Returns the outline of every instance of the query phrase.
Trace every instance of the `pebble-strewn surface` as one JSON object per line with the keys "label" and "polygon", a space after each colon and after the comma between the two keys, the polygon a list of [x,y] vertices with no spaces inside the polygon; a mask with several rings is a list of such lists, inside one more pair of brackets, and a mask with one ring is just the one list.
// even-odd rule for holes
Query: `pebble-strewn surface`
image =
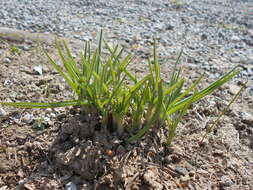
{"label": "pebble-strewn surface", "polygon": [[[182,58],[186,81],[195,81],[194,77],[203,71],[207,73],[203,86],[217,78],[236,65],[240,64],[244,70],[235,79],[222,87],[219,92],[192,106],[182,123],[178,126],[174,146],[167,146],[162,143],[167,135],[165,129],[161,127],[156,135],[157,127],[137,144],[122,144],[119,138],[100,129],[97,118],[85,121],[75,115],[79,112],[71,108],[14,110],[8,107],[0,106],[0,190],[7,190],[9,185],[12,189],[60,189],[64,187],[68,190],[83,189],[143,189],[189,189],[193,190],[211,189],[230,190],[241,189],[249,190],[253,189],[253,55],[253,0],[0,0],[0,101],[48,102],[68,100],[72,93],[60,77],[46,64],[48,60],[33,43],[23,43],[1,40],[1,27],[30,31],[26,34],[31,36],[30,32],[51,33],[71,39],[96,41],[100,30],[103,29],[107,41],[121,44],[137,55],[134,63],[140,67],[138,74],[145,74],[146,65],[142,64],[151,53],[153,38],[158,39],[159,57],[163,74],[170,70],[171,65],[182,48],[184,53]],[[214,127],[213,132],[206,138],[200,141],[213,122],[240,88],[245,79],[249,80],[247,92],[240,96]],[[52,57],[57,53],[52,46],[48,46],[48,51]],[[56,162],[52,158],[54,153]]]}
{"label": "pebble-strewn surface", "polygon": [[54,33],[61,36],[83,40],[94,39],[102,27],[108,41],[114,41],[135,48],[139,54],[145,54],[150,48],[153,36],[158,39],[160,48],[159,52],[161,57],[170,58],[178,54],[182,47],[187,55],[187,63],[195,65],[205,70],[214,76],[220,75],[219,71],[222,65],[227,64],[223,68],[231,67],[237,64],[242,64],[244,68],[242,75],[246,78],[253,79],[253,0],[145,0],[51,0],[0,0],[0,26],[45,33]]}

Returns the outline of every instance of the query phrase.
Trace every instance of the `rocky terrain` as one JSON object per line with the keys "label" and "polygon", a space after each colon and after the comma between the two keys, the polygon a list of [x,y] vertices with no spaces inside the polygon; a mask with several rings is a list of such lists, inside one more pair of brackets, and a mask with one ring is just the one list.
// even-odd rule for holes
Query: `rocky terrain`
{"label": "rocky terrain", "polygon": [[[158,40],[159,57],[164,77],[169,77],[169,72],[179,52],[183,48],[182,64],[185,77],[193,82],[202,72],[206,72],[206,79],[201,85],[202,87],[213,81],[239,63],[243,69],[240,74],[214,94],[194,105],[178,129],[178,135],[172,147],[163,144],[164,129],[152,132],[144,139],[133,145],[121,145],[116,137],[101,131],[92,132],[91,138],[80,137],[76,132],[84,125],[78,121],[79,109],[69,108],[38,110],[17,109],[0,106],[0,190],[11,189],[66,189],[70,190],[81,189],[228,189],[253,189],[252,173],[253,157],[253,13],[253,2],[249,0],[215,0],[211,1],[199,0],[160,0],[156,1],[146,0],[118,1],[110,0],[69,0],[65,1],[57,0],[14,0],[10,1],[0,0],[0,27],[5,27],[0,29],[0,101],[57,101],[69,99],[72,94],[59,76],[55,73],[31,36],[43,33],[43,39],[53,39],[52,34],[80,43],[86,39],[95,43],[100,30],[103,29],[106,40],[113,44],[120,44],[135,55],[133,68],[140,72],[145,72],[147,57],[151,54],[153,37]],[[201,138],[205,133],[205,129],[218,115],[240,88],[241,83],[248,80],[248,87],[219,123],[214,131],[200,144]],[[46,43],[42,46],[56,58],[55,47],[51,44]],[[18,36],[11,29],[26,31],[25,35],[21,32]],[[80,149],[82,153],[76,157],[76,151]],[[6,33],[10,27],[8,39]],[[80,51],[73,46],[75,52]]]}
{"label": "rocky terrain", "polygon": [[94,40],[100,30],[103,29],[106,35],[108,41],[120,43],[134,48],[139,55],[146,54],[153,37],[159,40],[161,56],[168,58],[175,56],[182,47],[187,55],[188,63],[197,65],[209,72],[218,74],[219,70],[217,65],[222,65],[223,62],[231,62],[231,64],[243,64],[245,71],[241,74],[252,79],[253,73],[253,54],[252,50],[253,40],[253,4],[251,0],[215,0],[211,1],[201,0],[133,0],[128,1],[118,0],[87,0],[83,1],[77,0],[69,0],[65,1],[57,0],[49,0],[45,1],[37,0],[27,0],[21,1],[15,0],[9,1],[1,0],[0,5],[0,26],[35,32],[52,33],[69,38],[74,38],[82,40]]}

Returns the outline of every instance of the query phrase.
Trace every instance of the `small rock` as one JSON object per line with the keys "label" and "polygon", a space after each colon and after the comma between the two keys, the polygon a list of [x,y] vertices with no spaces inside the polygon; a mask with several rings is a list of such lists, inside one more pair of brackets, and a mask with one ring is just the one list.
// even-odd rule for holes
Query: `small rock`
{"label": "small rock", "polygon": [[22,121],[28,124],[30,124],[31,123],[33,119],[33,115],[30,114],[26,114],[22,119]]}
{"label": "small rock", "polygon": [[[52,118],[55,118],[56,116],[56,114],[55,113],[51,113],[50,116]],[[45,121],[49,122],[48,121],[51,119],[47,117],[46,117],[45,116]]]}
{"label": "small rock", "polygon": [[207,39],[207,35],[206,34],[202,34],[201,36],[201,40],[206,40]]}
{"label": "small rock", "polygon": [[18,181],[18,183],[20,186],[24,185],[27,181],[26,179],[20,179],[22,180]]}
{"label": "small rock", "polygon": [[7,113],[5,111],[1,106],[0,108],[0,117],[6,116]]}
{"label": "small rock", "polygon": [[5,87],[11,85],[12,82],[9,80],[5,80],[3,84]]}
{"label": "small rock", "polygon": [[249,29],[248,32],[251,37],[253,37],[253,29]]}
{"label": "small rock", "polygon": [[232,42],[239,42],[241,39],[237,36],[232,36],[231,39]]}
{"label": "small rock", "polygon": [[21,170],[19,170],[17,174],[17,176],[21,177],[19,178],[24,178],[24,172]]}
{"label": "small rock", "polygon": [[21,47],[22,50],[27,51],[30,49],[29,46],[25,45]]}
{"label": "small rock", "polygon": [[[250,51],[246,53],[248,53],[248,55],[246,55],[246,60],[247,58],[246,65],[253,65],[253,55],[252,52],[253,54],[253,50],[251,53]],[[252,55],[251,55],[251,54],[252,54]]]}
{"label": "small rock", "polygon": [[35,66],[33,69],[36,75],[37,74],[42,75],[43,73],[42,67],[40,64],[39,66]]}
{"label": "small rock", "polygon": [[66,190],[77,190],[77,189],[76,185],[72,182],[70,182],[66,184]]}
{"label": "small rock", "polygon": [[195,175],[195,171],[193,170],[189,172],[189,176],[192,177],[196,176]]}
{"label": "small rock", "polygon": [[180,179],[180,183],[186,185],[187,187],[188,182],[192,179],[187,175],[185,176],[181,176]]}
{"label": "small rock", "polygon": [[197,173],[206,177],[208,176],[209,172],[205,170],[201,169],[199,169],[198,168]]}
{"label": "small rock", "polygon": [[231,181],[230,177],[226,176],[222,176],[221,178],[220,185],[222,187],[228,187],[233,185],[234,184],[232,180]]}
{"label": "small rock", "polygon": [[175,171],[181,175],[186,176],[188,173],[187,169],[183,167],[179,166],[176,166],[175,169]]}
{"label": "small rock", "polygon": [[223,157],[224,156],[224,152],[221,150],[215,150],[214,152],[213,150],[213,154],[212,152],[213,156],[218,157]]}
{"label": "small rock", "polygon": [[253,46],[253,42],[252,38],[244,38],[244,41],[247,45],[252,46]]}
{"label": "small rock", "polygon": [[232,96],[233,95],[237,94],[240,89],[240,87],[236,85],[232,84],[230,85],[229,86],[229,92]]}
{"label": "small rock", "polygon": [[1,188],[0,186],[0,190],[7,190],[8,188],[8,186],[2,186]]}
{"label": "small rock", "polygon": [[168,24],[165,26],[165,30],[173,30],[175,26],[172,24]]}
{"label": "small rock", "polygon": [[163,189],[163,185],[161,184],[157,181],[160,178],[157,175],[157,173],[155,173],[151,170],[147,170],[144,174],[143,177],[145,182],[149,184],[152,188],[153,189],[161,190]]}
{"label": "small rock", "polygon": [[3,63],[7,63],[7,64],[11,63],[11,59],[7,57],[3,60]]}
{"label": "small rock", "polygon": [[224,38],[224,37],[223,33],[219,32],[218,35],[219,38]]}
{"label": "small rock", "polygon": [[239,63],[241,60],[239,56],[235,56],[237,57],[231,57],[230,60],[232,63]]}
{"label": "small rock", "polygon": [[242,122],[247,124],[251,126],[253,126],[253,117],[251,113],[246,112],[242,112]]}

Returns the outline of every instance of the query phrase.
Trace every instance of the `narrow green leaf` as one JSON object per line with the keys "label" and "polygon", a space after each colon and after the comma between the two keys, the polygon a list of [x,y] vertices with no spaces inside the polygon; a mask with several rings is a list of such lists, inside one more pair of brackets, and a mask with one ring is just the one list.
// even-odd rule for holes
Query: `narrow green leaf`
{"label": "narrow green leaf", "polygon": [[[115,61],[119,62],[117,63],[120,64],[119,57],[120,53],[119,55],[115,55],[114,51],[113,51],[109,45],[109,44],[104,41],[105,44],[107,49],[108,49],[111,55],[115,60]],[[125,69],[124,71],[129,78],[131,80],[135,83],[137,83],[137,80],[136,79],[129,71]],[[123,49],[122,50],[123,52]]]}
{"label": "narrow green leaf", "polygon": [[[176,119],[175,118],[173,122],[172,120],[172,124],[169,127],[169,134],[168,138],[167,143],[170,145],[172,141],[176,134],[176,128],[179,123],[182,119],[183,117],[186,113],[188,109],[193,102],[194,100],[194,98],[198,93],[196,89],[194,93],[191,97],[186,103],[182,109],[179,113]],[[167,121],[171,122],[170,120]],[[175,114],[177,114],[176,112]]]}
{"label": "narrow green leaf", "polygon": [[[205,96],[208,95],[221,86],[232,78],[240,72],[240,68],[239,70],[237,65],[236,67],[222,77],[218,80],[214,82],[206,88],[198,93],[194,98],[193,102],[195,102],[199,100]],[[173,113],[181,109],[182,109],[188,100],[191,99],[192,96],[191,96],[184,99],[179,102],[176,103],[167,110],[169,115],[170,114]]]}
{"label": "narrow green leaf", "polygon": [[156,108],[153,114],[152,115],[152,116],[147,122],[144,127],[137,132],[137,134],[129,138],[127,141],[129,143],[133,141],[137,140],[142,137],[145,133],[147,133],[150,128],[151,128],[153,124],[159,117],[160,111],[162,107],[163,99],[163,93],[162,84],[162,80],[159,81],[158,92],[158,97],[159,97],[157,105],[156,103]]}
{"label": "narrow green leaf", "polygon": [[46,51],[44,51],[45,55],[46,55],[50,62],[61,76],[62,76],[72,89],[73,91],[78,92],[76,91],[77,89],[77,85],[71,81],[67,75],[63,72],[61,68],[49,55]]}
{"label": "narrow green leaf", "polygon": [[133,128],[137,128],[141,125],[141,121],[144,113],[145,107],[148,101],[149,90],[149,86],[146,82],[146,86],[145,88],[140,96],[139,95],[135,96],[137,100],[136,101],[135,100],[137,109],[132,113],[133,117],[133,119],[132,124]]}
{"label": "narrow green leaf", "polygon": [[219,115],[218,118],[214,121],[213,122],[211,126],[207,128],[206,132],[201,141],[202,143],[204,139],[204,137],[205,139],[208,134],[209,133],[213,130],[215,126],[221,118],[227,111],[236,100],[246,87],[248,82],[247,80],[241,87],[240,89],[234,96],[230,101],[229,103],[222,111]]}
{"label": "narrow green leaf", "polygon": [[170,81],[171,85],[173,85],[176,80],[177,82],[178,75],[179,77],[180,72],[177,71],[177,67],[180,62],[181,57],[183,52],[183,50],[181,50],[178,56],[175,64],[173,69]]}
{"label": "narrow green leaf", "polygon": [[154,40],[153,52],[154,60],[154,64],[155,78],[155,89],[158,89],[158,84],[160,80],[160,67],[157,60],[156,44],[156,40]]}
{"label": "narrow green leaf", "polygon": [[149,57],[148,56],[148,61],[149,71],[151,75],[152,85],[155,86],[155,78],[153,73],[155,72],[153,67],[152,66],[151,62]]}
{"label": "narrow green leaf", "polygon": [[56,41],[56,47],[58,51],[58,53],[67,72],[70,78],[72,79],[73,83],[77,83],[79,80],[79,75],[80,75],[78,70],[75,64],[75,61],[73,59],[69,49],[68,50],[67,44],[63,41],[65,49],[67,49],[68,55],[68,56],[66,59],[64,56],[62,50],[58,41]]}
{"label": "narrow green leaf", "polygon": [[130,102],[130,101],[135,94],[135,92],[137,92],[143,85],[148,79],[149,81],[150,75],[148,75],[146,76],[141,80],[134,85],[129,91],[126,96],[126,98],[123,104],[126,110],[127,109],[128,109],[130,105],[129,106]]}
{"label": "narrow green leaf", "polygon": [[119,82],[117,86],[114,87],[116,88],[114,88],[112,93],[110,97],[111,98],[109,98],[106,100],[105,100],[104,104],[109,104],[107,103],[111,104],[113,98],[116,97],[117,93],[122,85],[123,81],[124,82],[126,75],[124,75],[124,78],[123,76],[120,82]]}
{"label": "narrow green leaf", "polygon": [[62,107],[71,106],[84,105],[88,103],[85,101],[73,100],[71,101],[56,102],[46,103],[39,103],[23,102],[0,102],[0,104],[4,105],[9,106],[20,108],[51,108]]}
{"label": "narrow green leaf", "polygon": [[96,61],[96,59],[97,49],[93,55],[92,60],[92,65],[90,70],[89,71],[87,79],[87,83],[89,84],[92,77],[93,72],[95,67]]}
{"label": "narrow green leaf", "polygon": [[180,88],[177,89],[180,89],[180,91],[175,93],[174,97],[171,98],[170,101],[168,101],[166,105],[167,106],[167,110],[168,109],[173,106],[176,102],[178,102],[192,91],[200,82],[203,79],[204,75],[203,73],[190,87],[190,88],[187,89],[184,93],[180,94],[180,93],[183,83]]}

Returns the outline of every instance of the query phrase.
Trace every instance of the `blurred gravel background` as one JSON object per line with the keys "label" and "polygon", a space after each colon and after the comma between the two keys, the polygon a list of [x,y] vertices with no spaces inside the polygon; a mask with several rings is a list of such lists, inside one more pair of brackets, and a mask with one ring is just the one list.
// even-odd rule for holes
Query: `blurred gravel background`
{"label": "blurred gravel background", "polygon": [[226,69],[240,63],[244,69],[241,76],[253,80],[253,0],[123,0],[34,0],[0,0],[0,27],[7,27],[35,32],[51,33],[70,38],[75,38],[81,40],[94,40],[102,27],[107,41],[120,43],[136,50],[135,52],[140,55],[145,55],[149,52],[153,37],[157,38],[159,42],[159,49],[160,57],[165,58],[172,58],[176,56],[182,47],[186,54],[187,64],[203,69],[214,78],[222,74],[221,68]]}

